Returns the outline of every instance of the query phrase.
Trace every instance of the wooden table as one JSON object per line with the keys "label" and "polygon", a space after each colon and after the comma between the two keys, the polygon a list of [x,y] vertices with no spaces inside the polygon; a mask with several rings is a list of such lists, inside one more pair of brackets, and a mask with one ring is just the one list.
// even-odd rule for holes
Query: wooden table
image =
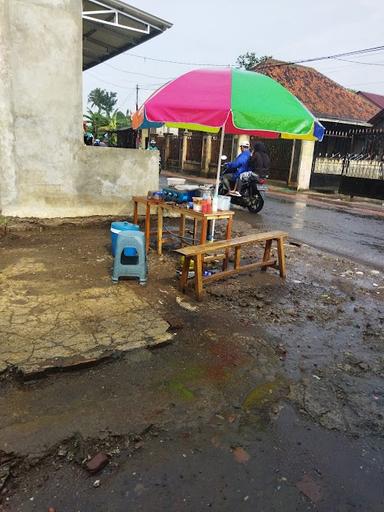
{"label": "wooden table", "polygon": [[[135,196],[133,197],[134,207],[134,217],[133,222],[137,225],[138,217],[138,204],[144,205],[146,209],[145,222],[145,230],[146,248],[148,253],[149,247],[151,230],[150,225],[151,207],[155,207],[157,211],[157,251],[158,255],[162,255],[162,247],[165,242],[171,239],[163,237],[163,224],[164,210],[177,214],[180,218],[178,233],[182,247],[184,244],[186,219],[192,219],[194,223],[193,236],[193,243],[205,243],[207,238],[208,230],[208,222],[215,220],[227,220],[226,227],[225,237],[228,241],[231,237],[234,211],[220,211],[208,213],[201,213],[174,203],[169,203],[162,201]],[[199,239],[197,236],[198,224],[200,220],[201,226],[201,231]]]}
{"label": "wooden table", "polygon": [[145,207],[145,232],[146,252],[149,253],[150,241],[150,223],[151,207],[155,207],[157,212],[159,212],[157,208],[159,204],[159,200],[153,199],[149,199],[144,196],[134,196],[133,198],[134,208],[133,223],[138,225],[138,205],[141,204]]}

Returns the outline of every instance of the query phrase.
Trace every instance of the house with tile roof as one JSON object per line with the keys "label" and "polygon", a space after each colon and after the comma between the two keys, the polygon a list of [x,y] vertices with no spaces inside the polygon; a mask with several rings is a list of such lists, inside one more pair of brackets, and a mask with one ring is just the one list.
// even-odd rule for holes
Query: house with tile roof
{"label": "house with tile roof", "polygon": [[290,91],[320,120],[328,125],[334,123],[352,126],[370,126],[370,119],[383,108],[375,104],[366,97],[350,90],[337,83],[313,68],[272,59],[268,59],[264,62],[256,66],[253,70],[271,77]]}
{"label": "house with tile roof", "polygon": [[[372,126],[371,120],[380,113],[381,108],[366,97],[342,86],[313,68],[270,58],[254,67],[252,71],[264,74],[277,81],[296,96],[323,124],[326,129],[326,135],[322,143],[315,143],[308,141],[298,141],[291,143],[291,151],[290,168],[286,172],[287,176],[284,176],[290,186],[300,189],[309,189],[314,159],[319,155],[337,154],[343,152],[350,151],[350,144],[351,138],[347,135],[351,130],[366,129]],[[278,141],[280,145],[285,144],[285,141]]]}
{"label": "house with tile roof", "polygon": [[376,107],[380,109],[378,113],[370,119],[370,123],[376,128],[384,128],[384,95],[381,95],[362,91],[358,91],[357,95],[358,94],[365,98],[370,102]]}

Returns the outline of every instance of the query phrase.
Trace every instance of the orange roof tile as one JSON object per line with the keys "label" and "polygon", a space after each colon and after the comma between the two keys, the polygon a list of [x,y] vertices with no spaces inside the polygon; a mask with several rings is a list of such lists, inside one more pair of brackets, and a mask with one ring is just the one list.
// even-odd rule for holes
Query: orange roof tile
{"label": "orange roof tile", "polygon": [[347,122],[354,123],[368,122],[380,109],[376,107],[370,102],[363,97],[343,87],[316,70],[312,68],[295,64],[291,64],[273,59],[268,59],[267,61],[254,67],[253,70],[273,78],[295,95],[314,115],[321,119],[335,119]]}

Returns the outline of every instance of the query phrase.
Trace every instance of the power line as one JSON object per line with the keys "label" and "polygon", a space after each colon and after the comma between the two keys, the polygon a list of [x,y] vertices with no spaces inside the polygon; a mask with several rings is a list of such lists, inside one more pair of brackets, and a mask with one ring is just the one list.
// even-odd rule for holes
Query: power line
{"label": "power line", "polygon": [[166,81],[166,80],[170,80],[174,78],[172,77],[163,77],[151,75],[146,74],[137,72],[129,71],[125,69],[114,66],[108,63],[104,62],[103,64],[113,69],[127,74],[131,74],[145,77],[149,78],[162,79]]}
{"label": "power line", "polygon": [[129,52],[125,55],[138,58],[142,58],[143,60],[154,61],[164,63],[168,63],[180,65],[196,66],[209,67],[225,67],[227,68],[234,67],[230,64],[221,64],[205,63],[187,62],[168,60],[164,59],[160,59],[144,56]]}
{"label": "power line", "polygon": [[324,56],[312,58],[298,60],[286,62],[279,62],[275,64],[272,63],[263,65],[263,63],[259,66],[265,68],[272,67],[277,67],[291,65],[307,63],[334,59],[339,61],[341,57],[345,57],[349,56],[360,55],[382,51],[384,50],[384,45],[380,46],[351,51],[342,53]]}
{"label": "power line", "polygon": [[[126,86],[118,84],[115,83],[104,79],[91,72],[88,71],[89,74],[98,80],[107,84],[107,85],[111,85],[115,87],[130,90],[135,90],[136,86]],[[142,89],[145,90],[154,90],[158,87],[164,84],[164,82],[157,84],[150,83],[144,84],[137,84],[137,82],[132,82],[140,86],[149,86],[154,85],[155,87],[151,89]]]}
{"label": "power line", "polygon": [[368,65],[375,66],[379,66],[383,67],[384,65],[384,63],[365,62],[359,61],[355,61],[339,58],[335,59],[337,60],[354,64]]}
{"label": "power line", "polygon": [[[335,54],[305,59],[299,59],[292,61],[274,64],[267,64],[263,67],[290,65],[313,62],[331,59],[337,59],[343,57],[359,55],[364,55],[364,54],[380,52],[384,50],[384,45],[373,47]],[[220,64],[206,63],[186,62],[154,58],[130,52],[125,54],[126,56],[131,57],[140,58],[146,61],[151,61],[181,65],[191,66],[214,67],[219,67],[230,68],[235,66],[228,64]],[[129,72],[118,68],[114,68],[124,72]]]}

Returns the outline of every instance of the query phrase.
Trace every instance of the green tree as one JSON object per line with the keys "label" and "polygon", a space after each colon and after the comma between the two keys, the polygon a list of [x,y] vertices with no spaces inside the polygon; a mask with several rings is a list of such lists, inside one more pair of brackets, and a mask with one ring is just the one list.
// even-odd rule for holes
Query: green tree
{"label": "green tree", "polygon": [[273,58],[270,56],[265,56],[257,57],[255,52],[245,52],[247,53],[241,55],[237,58],[236,63],[238,67],[247,70],[252,70],[255,66],[264,62],[268,59]]}
{"label": "green tree", "polygon": [[87,102],[91,104],[91,108],[95,107],[98,109],[98,113],[100,114],[104,113],[105,115],[110,116],[117,102],[117,92],[110,92],[104,89],[99,88],[95,88],[89,93]]}
{"label": "green tree", "polygon": [[123,128],[131,128],[131,118],[128,112],[125,114],[119,110],[117,108],[111,115],[105,118],[107,122],[103,125],[98,128],[100,132],[112,132],[109,138],[111,145],[115,145],[117,141],[116,133],[112,133],[118,129]]}
{"label": "green tree", "polygon": [[92,129],[92,133],[95,139],[100,137],[101,130],[103,126],[107,125],[109,121],[109,117],[108,117],[104,115],[99,112],[95,112],[88,108],[87,112],[88,113],[84,115],[84,119],[88,122],[87,123],[91,124]]}

